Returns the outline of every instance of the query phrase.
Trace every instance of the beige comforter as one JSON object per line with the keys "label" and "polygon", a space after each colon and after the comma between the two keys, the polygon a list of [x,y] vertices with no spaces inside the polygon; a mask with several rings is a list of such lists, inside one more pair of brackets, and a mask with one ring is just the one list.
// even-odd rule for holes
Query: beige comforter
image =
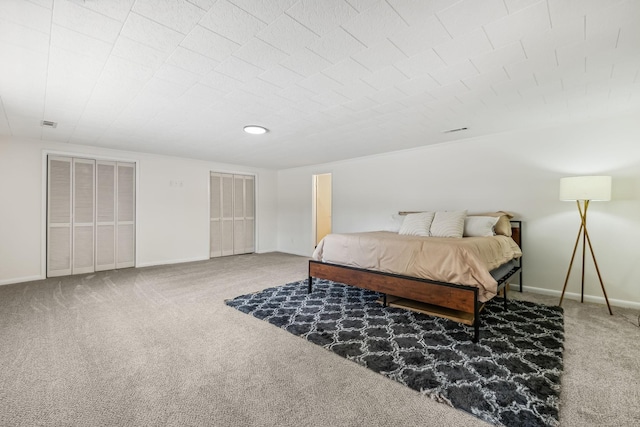
{"label": "beige comforter", "polygon": [[479,287],[479,301],[484,302],[495,296],[497,291],[497,282],[488,272],[523,254],[512,238],[504,236],[452,238],[424,237],[401,235],[391,232],[377,231],[371,232],[327,235],[318,245],[313,255],[314,260],[416,277],[451,283],[475,286]]}

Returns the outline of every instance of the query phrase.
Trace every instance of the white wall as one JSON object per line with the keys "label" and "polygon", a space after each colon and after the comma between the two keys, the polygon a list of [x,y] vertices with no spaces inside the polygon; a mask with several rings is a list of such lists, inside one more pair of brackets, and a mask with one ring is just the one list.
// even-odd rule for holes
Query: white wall
{"label": "white wall", "polygon": [[[524,284],[529,290],[560,295],[579,225],[579,217],[575,203],[558,201],[559,179],[564,176],[600,174],[613,176],[613,201],[605,203],[592,202],[589,212],[589,231],[610,301],[614,304],[640,307],[640,251],[637,246],[640,239],[640,123],[635,116],[543,130],[513,132],[323,165],[278,171],[278,250],[308,256],[313,250],[312,223],[312,174],[333,173],[333,232],[344,232],[384,229],[391,214],[401,210],[444,210],[467,209],[471,212],[506,210],[514,212],[523,222]],[[594,301],[604,301],[592,262],[587,260],[585,292]],[[568,289],[572,298],[579,292],[580,265],[575,263]]]}
{"label": "white wall", "polygon": [[45,235],[43,203],[44,191],[44,153],[53,152],[134,161],[138,161],[138,185],[136,266],[144,266],[207,259],[209,255],[209,174],[211,170],[256,175],[257,252],[268,252],[276,249],[277,197],[277,176],[274,171],[217,163],[51,142],[6,139],[0,139],[0,285],[44,278]]}
{"label": "white wall", "polygon": [[[333,173],[333,231],[340,232],[383,229],[391,214],[400,210],[441,209],[467,209],[471,211],[510,210],[524,221],[525,287],[536,291],[560,294],[579,222],[575,204],[558,201],[559,177],[586,174],[608,174],[613,176],[613,201],[605,203],[593,202],[589,212],[589,230],[609,296],[614,304],[640,306],[640,252],[637,248],[640,234],[640,125],[633,116],[543,130],[514,132],[318,166],[284,170],[278,172],[216,163],[58,143],[0,138],[0,284],[43,278],[45,234],[43,223],[43,152],[60,152],[137,161],[139,179],[137,265],[142,266],[208,258],[208,174],[210,170],[257,174],[257,252],[277,250],[308,256],[313,250],[312,211],[312,174]],[[598,301],[602,296],[592,264],[587,260],[586,293]],[[576,263],[569,288],[574,297],[579,290],[579,267]],[[171,181],[182,182],[182,187],[170,185]]]}

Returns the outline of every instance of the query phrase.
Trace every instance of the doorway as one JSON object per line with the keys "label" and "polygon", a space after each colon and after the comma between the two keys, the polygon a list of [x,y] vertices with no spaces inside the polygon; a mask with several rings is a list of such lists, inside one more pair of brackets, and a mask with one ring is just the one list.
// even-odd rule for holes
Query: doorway
{"label": "doorway", "polygon": [[332,177],[331,173],[313,175],[314,210],[313,208],[314,247],[327,235],[331,233],[332,229]]}

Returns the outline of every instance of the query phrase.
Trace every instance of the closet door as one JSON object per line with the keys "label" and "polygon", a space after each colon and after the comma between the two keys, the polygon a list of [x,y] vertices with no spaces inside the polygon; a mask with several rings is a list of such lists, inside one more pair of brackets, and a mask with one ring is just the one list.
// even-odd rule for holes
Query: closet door
{"label": "closet door", "polygon": [[234,175],[234,254],[242,254],[254,252],[255,248],[254,239],[255,241],[255,234],[254,230],[255,224],[254,208],[255,203],[254,176]]}
{"label": "closet door", "polygon": [[71,253],[72,243],[71,239],[72,209],[72,158],[66,158],[49,156],[48,161],[47,224],[47,277],[53,277],[71,274]]}
{"label": "closet door", "polygon": [[252,176],[246,176],[244,180],[245,188],[245,245],[244,243],[245,253],[251,253],[255,252],[255,178]]}
{"label": "closet door", "polygon": [[116,163],[107,161],[96,161],[96,243],[95,248],[96,252],[95,271],[111,270],[116,268],[116,171]]}
{"label": "closet door", "polygon": [[233,243],[234,241],[233,252],[235,254],[241,254],[245,253],[245,219],[244,215],[245,203],[245,195],[244,176],[238,175],[234,175],[233,179],[234,183],[234,199],[233,220],[234,236]]}
{"label": "closet door", "polygon": [[72,274],[81,274],[95,271],[94,262],[94,253],[95,243],[94,239],[95,227],[94,223],[95,219],[95,160],[73,158],[73,186],[72,257]]}
{"label": "closet door", "polygon": [[211,172],[210,177],[210,258],[238,254],[251,253],[255,251],[255,178],[251,176],[226,174]]}
{"label": "closet door", "polygon": [[135,263],[135,164],[118,162],[116,166],[117,173],[116,194],[116,268],[120,268],[133,267]]}
{"label": "closet door", "polygon": [[222,193],[221,200],[222,198],[221,237],[222,246],[221,251],[223,256],[234,254],[234,202],[233,198],[234,192],[234,177],[230,174],[221,174],[222,186]]}
{"label": "closet door", "polygon": [[222,178],[220,174],[216,173],[211,173],[210,176],[210,257],[213,258],[222,256]]}

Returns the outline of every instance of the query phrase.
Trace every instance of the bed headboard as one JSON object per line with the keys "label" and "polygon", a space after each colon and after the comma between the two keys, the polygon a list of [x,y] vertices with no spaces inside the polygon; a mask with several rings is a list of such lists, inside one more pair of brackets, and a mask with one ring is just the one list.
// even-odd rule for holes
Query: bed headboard
{"label": "bed headboard", "polygon": [[522,240],[521,231],[522,221],[518,220],[510,220],[512,233],[512,238],[517,244],[521,249],[522,247]]}

